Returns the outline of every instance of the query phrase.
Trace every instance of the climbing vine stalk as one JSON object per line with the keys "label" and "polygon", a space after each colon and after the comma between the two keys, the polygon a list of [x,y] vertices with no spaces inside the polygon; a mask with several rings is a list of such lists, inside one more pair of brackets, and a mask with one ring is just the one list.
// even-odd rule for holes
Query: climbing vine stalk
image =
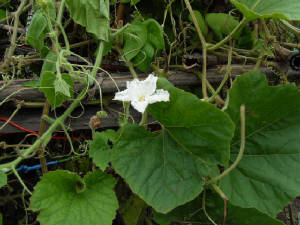
{"label": "climbing vine stalk", "polygon": [[192,18],[194,24],[202,45],[202,55],[203,59],[202,68],[202,88],[203,98],[206,99],[208,98],[207,91],[206,80],[207,62],[207,53],[206,42],[204,36],[201,31],[200,26],[196,17],[194,13],[190,3],[189,0],[184,0],[187,7]]}

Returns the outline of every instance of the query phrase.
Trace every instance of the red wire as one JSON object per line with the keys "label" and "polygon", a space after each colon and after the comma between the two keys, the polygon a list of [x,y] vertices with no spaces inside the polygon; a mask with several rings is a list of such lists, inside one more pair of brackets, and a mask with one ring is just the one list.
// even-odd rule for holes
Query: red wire
{"label": "red wire", "polygon": [[[27,129],[11,121],[8,121],[8,119],[3,117],[0,117],[1,122],[2,121],[6,121],[7,123],[7,120],[9,124],[19,129],[20,130],[25,131],[25,132],[37,135],[39,135],[38,132]],[[65,140],[68,138],[66,137],[58,137],[52,136],[51,140],[52,139],[61,140]],[[86,136],[82,137],[69,137],[74,140],[75,139],[85,138],[86,139],[91,139],[91,137],[89,136]],[[4,136],[5,135],[9,133],[0,133],[0,136]]]}
{"label": "red wire", "polygon": [[[9,125],[10,124],[15,127],[19,129],[20,130],[25,131],[25,132],[34,134],[38,135],[39,134],[35,131],[29,130],[25,128],[18,125],[11,121],[9,121]],[[0,120],[8,122],[7,121],[9,120],[7,118],[1,117],[0,116]]]}

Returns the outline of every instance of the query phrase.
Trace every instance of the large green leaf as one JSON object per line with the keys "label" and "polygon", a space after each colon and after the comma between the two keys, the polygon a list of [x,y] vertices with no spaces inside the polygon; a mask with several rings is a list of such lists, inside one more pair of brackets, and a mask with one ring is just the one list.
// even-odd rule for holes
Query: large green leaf
{"label": "large green leaf", "polygon": [[51,51],[49,51],[45,58],[45,60],[43,64],[42,69],[40,74],[42,74],[44,72],[49,71],[55,73],[56,71],[56,67],[57,55],[55,54]]}
{"label": "large green leaf", "polygon": [[[56,92],[55,87],[55,82],[57,78],[55,74],[54,73],[49,71],[46,71],[41,74],[40,91],[42,91],[51,105],[53,109],[62,105],[62,103],[68,99],[68,96],[65,95],[60,92]],[[74,89],[73,90],[74,83],[70,75],[68,74],[63,73],[62,76],[63,81],[67,83],[69,85],[69,89],[70,97],[74,96],[73,95]]]}
{"label": "large green leaf", "polygon": [[193,199],[202,191],[204,183],[204,177],[209,175],[208,166],[198,157],[196,157],[181,146],[165,131],[154,134],[147,131],[142,127],[135,125],[127,125],[122,128],[122,135],[119,140],[113,148],[112,159],[114,169],[126,180],[133,192],[139,195],[145,202],[153,207],[156,211],[165,213],[180,205],[185,203]]}
{"label": "large green leaf", "polygon": [[170,102],[162,102],[153,104],[148,107],[150,114],[159,121],[173,138],[188,151],[199,156],[206,161],[226,165],[229,158],[229,147],[231,139],[233,135],[234,125],[229,117],[223,112],[211,104],[203,101],[194,95],[174,87],[172,84],[165,79],[159,78],[157,82],[157,88],[167,90],[170,94]]}
{"label": "large green leaf", "polygon": [[[199,196],[194,200],[182,206],[178,207],[169,213],[167,214],[161,214],[154,211],[154,220],[161,225],[168,225],[175,221],[182,224],[198,225],[199,224],[212,224],[205,215],[202,209],[202,197],[204,196]],[[253,208],[241,208],[233,205],[227,202],[227,213],[225,225],[283,225],[285,224]],[[223,200],[217,195],[207,191],[205,202],[207,214],[218,224],[223,224],[224,212],[224,204]]]}
{"label": "large green leaf", "polygon": [[5,172],[0,169],[0,188],[7,184],[7,177],[5,173]]}
{"label": "large green leaf", "polygon": [[143,47],[147,41],[147,27],[141,22],[137,21],[132,24],[125,30],[124,37],[124,45],[123,49],[124,55],[128,61],[129,60],[130,60],[136,56],[140,51]]}
{"label": "large green leaf", "polygon": [[295,85],[290,84],[273,87],[268,86],[265,76],[253,70],[237,78],[232,87],[229,93],[229,104],[226,111],[235,123],[237,128],[233,140],[231,147],[231,161],[233,162],[238,154],[240,142],[240,122],[239,109],[241,104],[245,104],[247,112],[246,115],[246,143],[244,156],[236,168],[227,176],[222,179],[221,183],[221,187],[233,205],[244,207],[253,207],[272,216],[274,216],[295,197],[300,195],[300,178],[299,174],[300,168],[300,94]]}
{"label": "large green leaf", "polygon": [[[208,25],[214,32],[218,37],[220,40],[223,36],[224,35],[228,35],[237,25],[238,27],[239,22],[236,18],[228,14],[220,13],[207,13],[205,18]],[[234,36],[234,38],[238,38],[240,35],[242,31],[243,30],[239,30]]]}
{"label": "large green leaf", "polygon": [[26,43],[31,45],[34,48],[40,50],[44,47],[44,40],[47,35],[47,34],[49,31],[47,19],[45,17],[42,10],[38,10],[34,15],[31,22],[29,27],[28,30],[26,38]]}
{"label": "large green leaf", "polygon": [[98,39],[103,40],[109,42],[110,23],[109,20],[109,0],[66,0],[66,5],[74,21],[79,24],[85,27],[87,31],[94,34]]}
{"label": "large green leaf", "polygon": [[127,60],[131,60],[137,68],[143,72],[146,72],[149,68],[155,54],[155,49],[162,49],[166,46],[164,44],[163,31],[161,27],[158,22],[153,19],[149,19],[143,22],[136,21],[131,24],[126,30],[124,34],[124,45],[123,49],[124,55]]}
{"label": "large green leaf", "polygon": [[154,133],[150,133],[143,128],[136,125],[128,125],[122,128],[120,138],[113,148],[112,158],[113,166],[117,172],[124,178],[131,188],[137,194],[150,205],[160,212],[165,213],[180,205],[189,201],[196,197],[202,190],[205,176],[215,176],[217,170],[216,163],[225,164],[229,158],[229,146],[233,133],[233,123],[227,115],[212,105],[199,99],[193,95],[176,88],[165,79],[159,79],[158,84],[158,88],[162,88],[169,91],[170,95],[170,102],[164,102],[156,103],[149,107],[149,112],[162,124],[163,128],[160,132]]}
{"label": "large green leaf", "polygon": [[61,170],[61,171],[48,172],[36,186],[30,202],[30,209],[34,211],[40,211],[38,218],[41,225],[63,225],[67,224],[78,225],[111,225],[114,218],[118,207],[118,202],[113,189],[116,183],[114,178],[100,171],[96,171],[88,174],[82,179],[76,174]]}
{"label": "large green leaf", "polygon": [[300,20],[300,4],[299,0],[283,0],[285,1],[279,0],[231,0],[231,1],[244,15],[249,21],[252,20],[259,18],[274,18],[292,20]]}
{"label": "large green leaf", "polygon": [[155,20],[151,18],[144,21],[144,23],[147,29],[148,36],[148,40],[155,48],[160,49],[164,49],[165,47],[163,35],[163,30],[159,23]]}

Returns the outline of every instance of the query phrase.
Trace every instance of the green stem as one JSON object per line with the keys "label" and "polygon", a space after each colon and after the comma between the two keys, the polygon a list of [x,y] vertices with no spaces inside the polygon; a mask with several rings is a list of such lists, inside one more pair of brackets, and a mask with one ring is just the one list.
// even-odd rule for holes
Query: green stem
{"label": "green stem", "polygon": [[244,153],[245,143],[245,105],[241,105],[240,109],[241,125],[241,141],[240,150],[236,159],[234,163],[221,174],[213,178],[206,183],[210,184],[214,183],[217,181],[221,179],[225,176],[229,174],[238,164],[242,158]]}
{"label": "green stem", "polygon": [[247,22],[246,18],[244,17],[240,22],[238,25],[238,26],[235,27],[233,31],[222,40],[216,44],[212,46],[207,48],[207,51],[213,51],[217,49],[229,41],[231,37],[232,37],[241,29],[242,29]]}
{"label": "green stem", "polygon": [[142,113],[142,117],[140,122],[139,125],[144,126],[148,123],[147,122],[148,113],[145,111],[146,112]]}
{"label": "green stem", "polygon": [[49,136],[55,131],[57,126],[64,122],[64,121],[71,113],[77,106],[79,103],[84,97],[88,89],[88,85],[87,88],[83,90],[82,91],[79,95],[74,101],[69,108],[65,111],[63,115],[56,119],[55,123],[51,124],[51,125],[45,133],[38,139],[35,142],[32,146],[25,150],[24,149],[24,153],[19,157],[13,161],[11,162],[0,165],[0,169],[9,167],[10,168],[14,168],[17,164],[21,162],[23,158],[25,158],[37,149],[41,144],[43,142],[48,139]]}
{"label": "green stem", "polygon": [[21,108],[22,106],[22,104],[18,104],[16,109],[14,111],[10,116],[6,122],[0,127],[0,131],[9,123],[16,114]]}
{"label": "green stem", "polygon": [[209,215],[206,210],[206,206],[205,202],[206,198],[206,192],[205,188],[203,192],[202,203],[202,209],[205,215],[213,225],[217,225],[214,221]]}
{"label": "green stem", "polygon": [[264,54],[265,56],[265,51],[267,47],[268,42],[272,39],[269,29],[267,27],[264,19],[261,19],[261,22],[263,26],[266,36],[266,39],[264,41],[264,45],[263,43],[262,50],[260,52],[258,59],[255,65],[254,70],[258,70],[263,60]]}
{"label": "green stem", "polygon": [[[64,124],[62,123],[60,123],[60,125],[62,128],[65,134],[70,145],[71,151],[72,152],[75,154],[77,154],[74,149],[72,141],[70,136]],[[94,136],[93,137],[94,139]]]}
{"label": "green stem", "polygon": [[70,47],[68,39],[64,29],[61,23],[60,22],[57,26],[59,27],[62,33],[64,39],[66,51],[69,53],[70,49]]}
{"label": "green stem", "polygon": [[11,43],[9,48],[8,53],[5,57],[4,63],[0,64],[0,69],[4,68],[10,61],[10,60],[14,53],[16,47],[16,43],[15,43],[17,38],[19,22],[19,18],[20,14],[21,14],[26,2],[26,0],[22,0],[20,5],[19,6],[17,10],[14,14],[14,24],[12,36],[10,40],[10,44]]}
{"label": "green stem", "polygon": [[98,69],[101,64],[103,56],[104,46],[104,41],[101,41],[99,46],[96,59],[93,69],[91,73],[91,77],[94,79],[96,76]]}
{"label": "green stem", "polygon": [[213,188],[217,193],[218,194],[219,194],[222,199],[227,200],[228,200],[227,196],[225,195],[223,191],[218,187],[220,186],[218,186],[214,183],[211,184]]}
{"label": "green stem", "polygon": [[202,45],[202,54],[203,58],[202,71],[202,91],[204,99],[207,99],[208,97],[207,93],[206,80],[207,61],[207,50],[206,45],[207,45],[203,34],[202,33],[197,19],[194,13],[190,3],[189,0],[184,0],[187,7],[192,17],[193,22],[195,26],[199,37]]}
{"label": "green stem", "polygon": [[136,71],[134,69],[133,63],[131,61],[127,60],[123,53],[122,49],[118,46],[117,45],[116,49],[121,57],[121,58],[125,63],[127,67],[128,67],[130,72],[135,79],[139,79],[138,78]]}
{"label": "green stem", "polygon": [[29,190],[25,184],[22,179],[19,175],[16,169],[14,168],[16,167],[11,167],[12,170],[15,175],[25,190],[31,195],[32,195],[31,191]]}
{"label": "green stem", "polygon": [[125,114],[124,123],[120,124],[123,126],[127,124],[128,122],[129,117],[130,113],[129,108],[130,110],[130,102],[124,102],[125,108]]}
{"label": "green stem", "polygon": [[295,34],[299,36],[300,32],[300,29],[296,27],[295,27],[287,21],[282,19],[280,19],[280,22],[288,29]]}
{"label": "green stem", "polygon": [[130,25],[131,24],[127,24],[125,25],[119,29],[112,29],[113,31],[117,31],[113,33],[112,32],[111,37],[113,37],[113,38],[117,36],[123,32],[124,32],[124,30],[128,28]]}
{"label": "green stem", "polygon": [[60,6],[56,22],[58,23],[56,24],[61,24],[63,13],[64,10],[65,0],[61,0]]}
{"label": "green stem", "polygon": [[[208,89],[212,95],[213,93],[214,95],[215,91],[213,87],[209,82],[207,79],[206,82]],[[215,97],[218,102],[223,105],[225,104],[224,100],[218,95],[215,96],[217,97]],[[199,78],[202,79],[202,75],[201,72],[197,71],[195,71],[195,70],[191,72],[196,73],[194,74],[198,75]]]}
{"label": "green stem", "polygon": [[209,102],[215,101],[214,100],[218,94],[222,89],[228,78],[230,74],[231,69],[232,53],[232,47],[229,48],[228,58],[228,62],[225,75],[222,81],[221,82],[221,83],[217,89],[209,99]]}

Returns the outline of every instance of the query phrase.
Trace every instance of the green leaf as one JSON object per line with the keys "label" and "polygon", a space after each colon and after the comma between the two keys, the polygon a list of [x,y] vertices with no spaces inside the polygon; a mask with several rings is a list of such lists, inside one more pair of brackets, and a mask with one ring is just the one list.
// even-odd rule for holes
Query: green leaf
{"label": "green leaf", "polygon": [[69,84],[64,80],[61,78],[56,77],[55,82],[54,80],[54,85],[55,95],[62,94],[70,98],[71,96],[70,90],[71,88]]}
{"label": "green leaf", "polygon": [[246,142],[244,155],[237,167],[221,180],[221,188],[230,200],[232,204],[247,208],[253,207],[271,216],[275,217],[279,211],[293,199],[300,194],[299,184],[300,158],[300,94],[295,85],[292,84],[282,85],[274,87],[268,86],[265,75],[253,70],[237,78],[232,87],[229,93],[229,103],[226,111],[234,122],[237,128],[231,145],[231,163],[235,160],[239,151],[240,139],[240,117],[239,109],[241,104],[245,104],[247,112],[246,115]]}
{"label": "green leaf", "polygon": [[300,5],[299,0],[284,0],[286,1],[278,0],[231,0],[232,4],[233,4],[241,11],[248,21],[250,21],[259,18],[274,18],[279,19],[296,20],[300,20],[300,15],[299,13],[300,9]]}
{"label": "green leaf", "polygon": [[108,144],[109,139],[110,141],[115,140],[116,132],[113,130],[105,130],[107,131],[100,132],[96,132],[92,142],[90,142],[90,148],[89,155],[93,160],[94,163],[103,171],[107,168],[108,164],[111,160],[111,148]]}
{"label": "green leaf", "polygon": [[42,180],[36,185],[32,197],[31,195],[30,209],[34,211],[40,211],[38,218],[41,225],[63,225],[67,224],[78,225],[111,225],[114,218],[118,207],[118,202],[114,192],[114,187],[116,183],[115,178],[100,171],[89,173],[82,179],[77,174],[61,170],[56,171],[50,172],[43,176]]}
{"label": "green leaf", "polygon": [[42,59],[46,58],[49,52],[50,52],[50,48],[46,46],[42,46],[44,47],[40,50],[40,58]]}
{"label": "green leaf", "polygon": [[135,125],[125,125],[121,131],[122,135],[113,148],[112,159],[113,166],[117,173],[123,177],[129,185],[132,191],[138,195],[148,204],[154,208],[159,212],[165,213],[180,205],[193,199],[202,191],[204,183],[203,178],[209,174],[209,167],[197,157],[195,157],[175,142],[171,136],[165,130],[160,133],[154,134],[147,131],[142,127]]}
{"label": "green leaf", "polygon": [[[53,109],[62,105],[62,103],[68,99],[68,96],[64,95],[59,92],[56,93],[54,83],[56,80],[56,75],[52,72],[48,71],[46,71],[41,74],[41,85],[40,90],[44,93],[52,108]],[[70,75],[68,74],[62,74],[62,78],[70,87],[70,92],[71,98],[73,95],[73,91],[74,93],[73,86],[74,84],[72,79]]]}
{"label": "green leaf", "polygon": [[28,81],[23,83],[23,86],[26,87],[40,87],[40,80],[31,80],[33,81]]}
{"label": "green leaf", "polygon": [[226,165],[229,159],[229,150],[230,142],[232,138],[234,129],[234,125],[229,117],[223,112],[211,104],[203,101],[194,95],[174,87],[172,84],[165,79],[159,78],[157,82],[157,88],[167,90],[170,94],[170,102],[160,102],[148,106],[148,111],[153,117],[159,121],[175,140],[183,146],[193,154],[195,154],[208,162]]}
{"label": "green leaf", "polygon": [[[238,27],[239,22],[236,18],[228,14],[220,13],[207,13],[205,18],[208,25],[220,39],[224,35],[228,35],[237,25]],[[234,38],[238,38],[240,35],[242,30],[238,31],[233,37]]]}
{"label": "green leaf", "polygon": [[[194,200],[182,206],[180,206],[167,214],[161,214],[154,211],[154,220],[161,225],[168,225],[172,222],[181,221],[182,224],[198,225],[199,224],[212,224],[205,215],[202,209],[202,200],[203,196],[199,196]],[[237,207],[227,202],[227,209],[226,224],[243,225],[283,225],[285,224],[253,208],[243,208]],[[207,214],[218,224],[223,224],[224,212],[224,201],[217,195],[207,191],[205,202]]]}
{"label": "green leaf", "polygon": [[55,23],[56,17],[56,10],[53,0],[42,0],[45,1],[45,4],[41,5],[41,9],[43,10],[45,15],[48,15],[52,24],[52,27]]}
{"label": "green leaf", "polygon": [[129,26],[124,33],[124,45],[123,49],[124,55],[127,60],[131,60],[137,68],[143,72],[146,72],[149,68],[155,54],[155,48],[159,49],[163,49],[165,47],[164,45],[163,32],[161,27],[158,22],[153,19],[149,19],[143,22],[135,21]]}
{"label": "green leaf", "polygon": [[204,177],[209,176],[211,177],[215,175],[217,170],[216,163],[225,164],[229,158],[229,146],[233,133],[233,124],[228,116],[223,112],[212,105],[199,99],[195,96],[174,87],[165,79],[160,78],[158,81],[158,88],[162,88],[169,91],[170,95],[170,102],[161,102],[148,106],[149,112],[163,125],[163,129],[159,132],[151,133],[136,125],[128,125],[123,127],[120,132],[121,136],[113,147],[112,160],[113,168],[124,178],[131,188],[133,192],[137,194],[157,211],[165,213],[180,205],[192,200],[202,191],[204,183]]}
{"label": "green leaf", "polygon": [[[199,25],[202,32],[204,36],[206,36],[208,31],[206,24],[201,14],[198,10],[193,10],[194,13]],[[188,17],[191,22],[193,22],[192,17],[190,14]]]}
{"label": "green leaf", "polygon": [[5,10],[1,9],[0,10],[0,20],[6,17],[6,14]]}
{"label": "green leaf", "polygon": [[145,44],[147,40],[147,27],[141,22],[137,21],[132,24],[125,30],[124,37],[124,45],[123,49],[124,55],[127,60],[131,60],[133,58],[138,54]]}
{"label": "green leaf", "polygon": [[5,172],[0,169],[0,188],[7,184],[7,177],[5,173]]}
{"label": "green leaf", "polygon": [[66,0],[66,5],[74,21],[79,24],[85,27],[87,31],[95,35],[98,39],[103,40],[108,42],[109,40],[110,27],[109,8],[109,0],[99,0],[95,1],[87,0]]}
{"label": "green leaf", "polygon": [[121,216],[124,223],[124,225],[139,225],[139,220],[143,215],[143,211],[147,206],[143,200],[142,200],[137,196],[133,194],[122,204],[120,204],[120,208],[119,211]]}
{"label": "green leaf", "polygon": [[57,55],[55,54],[51,51],[50,50],[45,58],[45,60],[42,67],[41,74],[47,71],[55,73],[56,71],[56,67]]}
{"label": "green leaf", "polygon": [[[249,26],[245,26],[241,33],[240,37],[237,40],[237,45],[235,45],[239,48],[246,49],[252,49],[254,45],[255,39],[255,32]],[[266,52],[266,54],[271,50],[267,49]]]}
{"label": "green leaf", "polygon": [[145,25],[147,29],[148,37],[147,37],[149,42],[156,48],[159,49],[164,49],[165,47],[163,34],[163,30],[159,23],[155,20],[151,18],[143,22]]}
{"label": "green leaf", "polygon": [[[103,56],[105,56],[111,51],[113,44],[114,46],[115,39],[111,37],[110,37],[108,42],[104,41],[103,41],[104,43]],[[96,51],[97,53],[98,51],[99,45]]]}
{"label": "green leaf", "polygon": [[137,68],[143,72],[146,72],[149,68],[151,64],[153,58],[155,54],[155,51],[153,47],[150,43],[147,42],[137,55],[134,57],[132,61]]}
{"label": "green leaf", "polygon": [[30,45],[34,48],[40,50],[44,47],[44,39],[46,38],[47,34],[49,31],[47,19],[45,17],[42,10],[38,10],[34,15],[31,22],[29,27],[28,30],[26,38],[26,43]]}

